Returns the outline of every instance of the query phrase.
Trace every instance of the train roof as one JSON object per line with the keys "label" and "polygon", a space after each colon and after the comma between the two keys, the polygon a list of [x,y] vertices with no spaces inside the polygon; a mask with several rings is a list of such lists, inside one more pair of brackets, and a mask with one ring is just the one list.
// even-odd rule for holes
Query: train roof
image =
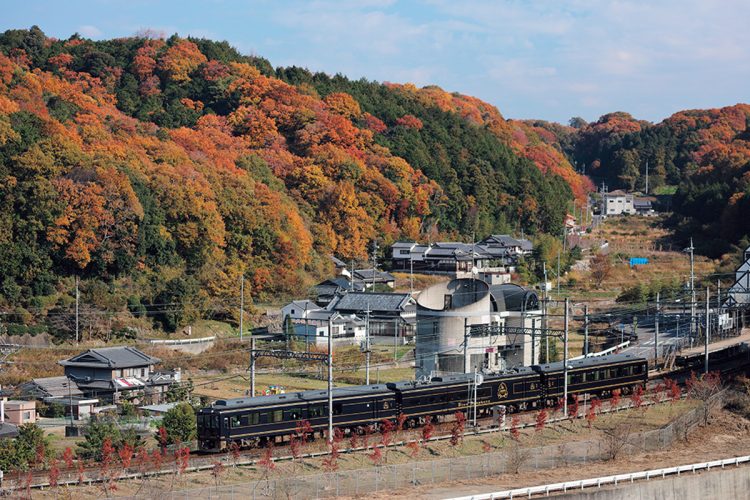
{"label": "train roof", "polygon": [[[294,392],[282,394],[217,400],[210,407],[220,409],[245,408],[275,405],[293,402],[309,402],[327,400],[328,394],[327,390],[308,390],[306,391]],[[385,384],[373,384],[369,385],[341,387],[333,387],[333,398],[344,398],[365,395],[375,395],[391,392]]]}
{"label": "train roof", "polygon": [[[602,356],[597,356],[568,360],[569,369],[592,367],[617,363],[630,362],[646,362],[645,358],[638,357],[631,354],[621,353]],[[563,371],[564,366],[562,361],[539,365],[534,365],[533,369],[538,372],[542,373]]]}
{"label": "train roof", "polygon": [[[474,379],[474,373],[468,373],[464,374],[458,373],[454,374],[433,377],[428,380],[407,381],[393,382],[386,384],[390,389],[404,391],[417,388],[436,387],[447,385],[464,384],[470,384]],[[519,375],[529,375],[537,373],[530,367],[520,367],[497,373],[482,373],[484,380],[488,381],[492,379],[496,379],[510,377]]]}

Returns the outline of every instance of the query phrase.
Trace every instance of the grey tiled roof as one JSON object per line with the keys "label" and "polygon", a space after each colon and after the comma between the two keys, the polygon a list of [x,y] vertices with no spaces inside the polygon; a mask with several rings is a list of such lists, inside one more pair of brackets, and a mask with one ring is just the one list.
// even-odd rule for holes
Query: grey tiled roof
{"label": "grey tiled roof", "polygon": [[380,271],[375,271],[372,269],[359,269],[354,271],[354,276],[362,280],[368,281],[372,280],[374,273],[376,282],[391,281],[395,281],[395,277],[388,272]]}
{"label": "grey tiled roof", "polygon": [[417,245],[417,243],[412,241],[400,241],[395,243],[390,247],[395,248],[411,248],[416,245]]}
{"label": "grey tiled roof", "polygon": [[82,393],[75,382],[71,382],[66,376],[58,376],[56,377],[36,378],[29,382],[22,384],[20,388],[22,393],[38,397],[43,397],[50,396],[55,397],[82,396]]}
{"label": "grey tiled roof", "polygon": [[389,293],[376,293],[350,292],[340,297],[333,305],[332,309],[338,311],[364,311],[368,309],[373,312],[401,312],[408,303],[410,298],[409,294]]}
{"label": "grey tiled roof", "polygon": [[333,263],[335,267],[341,267],[345,268],[348,266],[343,261],[334,256],[330,256],[331,260]]}
{"label": "grey tiled roof", "polygon": [[92,367],[115,368],[123,368],[145,366],[157,363],[161,360],[148,355],[133,347],[123,346],[118,347],[114,347],[90,349],[67,360],[61,361],[58,363],[64,366],[79,366]]}

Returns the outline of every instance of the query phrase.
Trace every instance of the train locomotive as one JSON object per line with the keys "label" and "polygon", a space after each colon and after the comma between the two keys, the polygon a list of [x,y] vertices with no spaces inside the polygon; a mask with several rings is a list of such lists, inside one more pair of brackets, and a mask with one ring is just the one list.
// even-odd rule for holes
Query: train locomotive
{"label": "train locomotive", "polygon": [[[562,361],[514,369],[500,373],[484,374],[482,382],[475,387],[475,374],[461,374],[433,377],[428,380],[409,381],[333,388],[333,426],[345,432],[359,432],[386,419],[394,421],[403,413],[406,426],[414,427],[425,423],[427,419],[438,420],[459,411],[472,412],[476,401],[477,417],[488,416],[495,405],[504,405],[509,413],[557,405],[564,392],[564,367]],[[205,452],[219,452],[227,449],[234,443],[242,447],[258,445],[266,441],[281,439],[296,432],[300,421],[307,420],[314,432],[326,431],[328,423],[328,393],[319,389],[293,393],[219,400],[197,412],[198,449]],[[615,354],[606,356],[568,360],[568,395],[585,394],[608,397],[616,388],[626,393],[647,381],[647,360],[628,354]]]}

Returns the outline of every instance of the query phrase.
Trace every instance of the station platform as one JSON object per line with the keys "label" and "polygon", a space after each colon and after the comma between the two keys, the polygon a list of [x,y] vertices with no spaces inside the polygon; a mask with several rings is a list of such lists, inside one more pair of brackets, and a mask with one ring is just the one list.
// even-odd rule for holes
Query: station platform
{"label": "station platform", "polygon": [[[708,346],[709,353],[722,350],[729,347],[745,342],[750,343],[750,328],[743,328],[740,334],[741,335],[723,338],[715,342],[710,342]],[[704,344],[693,346],[692,348],[682,349],[679,354],[681,356],[687,357],[692,355],[704,353]]]}

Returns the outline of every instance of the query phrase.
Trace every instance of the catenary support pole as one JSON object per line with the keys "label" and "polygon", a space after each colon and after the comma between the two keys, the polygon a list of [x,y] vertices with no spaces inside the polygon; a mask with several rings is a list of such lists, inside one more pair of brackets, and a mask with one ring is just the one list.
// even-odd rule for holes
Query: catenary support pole
{"label": "catenary support pole", "polygon": [[[240,311],[239,326],[240,340],[243,341],[244,323],[244,272],[241,276],[240,285]],[[288,336],[288,332],[284,332],[287,334]],[[305,333],[307,336],[307,331]]]}
{"label": "catenary support pole", "polygon": [[467,320],[465,317],[464,322],[464,368],[463,373],[469,373],[470,357],[469,350],[469,346],[470,334]]}
{"label": "catenary support pole", "polygon": [[370,385],[370,366],[371,356],[370,333],[370,313],[369,300],[368,302],[366,313],[366,327],[365,352],[366,374],[366,385]]}
{"label": "catenary support pole", "polygon": [[656,367],[659,354],[658,346],[659,332],[660,307],[660,294],[661,293],[657,292],[656,297],[655,325],[654,342],[654,366]]}
{"label": "catenary support pole", "polygon": [[587,357],[589,353],[589,328],[588,307],[587,303],[584,307],[584,355]]}
{"label": "catenary support pole", "polygon": [[691,301],[691,319],[690,330],[691,336],[695,336],[697,328],[696,319],[696,309],[697,305],[696,298],[695,286],[694,263],[694,251],[693,240],[691,237],[690,242],[690,246],[687,250],[689,251],[690,257],[690,279]]}
{"label": "catenary support pole", "polygon": [[255,398],[255,388],[256,376],[255,357],[256,341],[254,336],[251,336],[251,342],[250,365],[250,369],[251,385],[250,396]]}
{"label": "catenary support pole", "polygon": [[333,400],[332,396],[333,382],[333,368],[332,364],[333,360],[332,345],[332,316],[328,318],[328,378],[327,382],[328,398],[328,441],[329,445],[333,445]]}
{"label": "catenary support pole", "polygon": [[563,397],[564,407],[564,417],[568,418],[568,331],[569,323],[568,318],[569,300],[566,296],[564,306],[565,307],[564,314],[564,341],[563,364],[564,386],[564,393]]}
{"label": "catenary support pole", "polygon": [[542,331],[544,332],[545,344],[545,362],[549,363],[549,338],[547,332],[547,288],[548,282],[546,266],[546,260],[543,264],[543,272],[544,276],[543,291],[542,314]]}
{"label": "catenary support pole", "polygon": [[708,373],[709,369],[709,354],[708,350],[709,348],[710,326],[710,308],[709,289],[710,288],[706,287],[706,304],[705,327],[704,352],[704,373]]}
{"label": "catenary support pole", "polygon": [[79,278],[77,275],[75,278],[75,329],[76,343],[79,343],[79,296],[80,298],[79,289]]}

